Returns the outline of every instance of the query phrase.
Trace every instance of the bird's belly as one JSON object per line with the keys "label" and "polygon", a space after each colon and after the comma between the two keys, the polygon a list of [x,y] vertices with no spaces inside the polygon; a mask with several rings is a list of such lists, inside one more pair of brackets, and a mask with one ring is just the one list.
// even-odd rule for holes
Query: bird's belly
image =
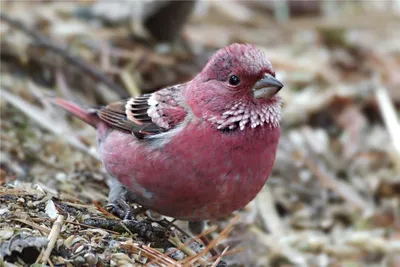
{"label": "bird's belly", "polygon": [[154,146],[143,140],[137,140],[134,136],[114,130],[102,141],[101,150],[103,162],[107,170],[137,196],[138,203],[162,214],[180,219],[193,220],[201,220],[220,217],[244,206],[253,199],[263,186],[270,174],[275,157],[276,148],[279,136],[279,128],[264,132],[260,130],[257,134],[251,137],[236,138],[228,133],[213,137],[213,133],[203,132],[196,135],[183,133],[173,138],[167,143],[161,146]]}

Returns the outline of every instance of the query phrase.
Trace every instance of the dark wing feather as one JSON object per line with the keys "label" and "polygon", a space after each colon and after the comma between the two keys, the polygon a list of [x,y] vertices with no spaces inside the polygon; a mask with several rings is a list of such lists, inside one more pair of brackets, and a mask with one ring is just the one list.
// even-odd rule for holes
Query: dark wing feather
{"label": "dark wing feather", "polygon": [[136,127],[135,123],[127,119],[127,117],[125,113],[125,105],[127,101],[128,100],[121,100],[123,101],[116,102],[102,108],[97,111],[98,117],[109,125],[118,129],[130,132]]}
{"label": "dark wing feather", "polygon": [[152,94],[145,94],[137,97],[124,100],[113,103],[99,109],[97,111],[99,118],[109,125],[117,129],[129,132],[133,134],[138,138],[143,138],[147,136],[157,134],[171,129],[184,118],[186,111],[178,103],[179,93],[183,85],[179,85],[167,88],[166,88]]}

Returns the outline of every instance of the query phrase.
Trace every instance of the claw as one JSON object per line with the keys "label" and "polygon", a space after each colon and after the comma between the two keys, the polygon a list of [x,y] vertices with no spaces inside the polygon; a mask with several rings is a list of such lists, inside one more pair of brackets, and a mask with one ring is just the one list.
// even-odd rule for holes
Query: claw
{"label": "claw", "polygon": [[136,214],[132,208],[125,200],[120,198],[121,199],[118,199],[114,202],[107,204],[106,207],[108,209],[113,213],[117,215],[120,218],[124,220],[131,220],[132,218],[132,214],[135,215],[137,215]]}

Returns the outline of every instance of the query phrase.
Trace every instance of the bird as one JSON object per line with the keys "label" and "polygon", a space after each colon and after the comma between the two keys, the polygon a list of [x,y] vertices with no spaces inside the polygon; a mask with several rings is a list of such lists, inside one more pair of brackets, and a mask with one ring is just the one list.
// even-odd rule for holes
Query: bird
{"label": "bird", "polygon": [[113,181],[110,188],[109,203],[117,203],[132,201],[159,214],[190,222],[189,226],[195,233],[199,222],[226,216],[248,204],[262,188],[270,175],[273,167],[280,134],[280,127],[282,98],[277,94],[284,85],[275,77],[275,70],[265,54],[255,45],[234,43],[216,51],[201,71],[191,81],[163,88],[151,93],[129,98],[100,107],[85,109],[76,104],[60,98],[54,98],[52,102],[97,129],[97,142],[102,162]]}

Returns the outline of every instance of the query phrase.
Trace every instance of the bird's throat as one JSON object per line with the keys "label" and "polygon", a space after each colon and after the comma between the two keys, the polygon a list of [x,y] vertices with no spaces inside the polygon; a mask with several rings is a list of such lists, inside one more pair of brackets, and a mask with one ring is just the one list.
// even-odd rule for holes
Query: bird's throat
{"label": "bird's throat", "polygon": [[251,101],[239,100],[227,105],[225,109],[219,114],[206,115],[205,119],[215,125],[218,130],[234,130],[236,129],[243,130],[247,127],[253,128],[260,127],[278,127],[281,116],[281,100],[278,96],[273,98],[255,103]]}

